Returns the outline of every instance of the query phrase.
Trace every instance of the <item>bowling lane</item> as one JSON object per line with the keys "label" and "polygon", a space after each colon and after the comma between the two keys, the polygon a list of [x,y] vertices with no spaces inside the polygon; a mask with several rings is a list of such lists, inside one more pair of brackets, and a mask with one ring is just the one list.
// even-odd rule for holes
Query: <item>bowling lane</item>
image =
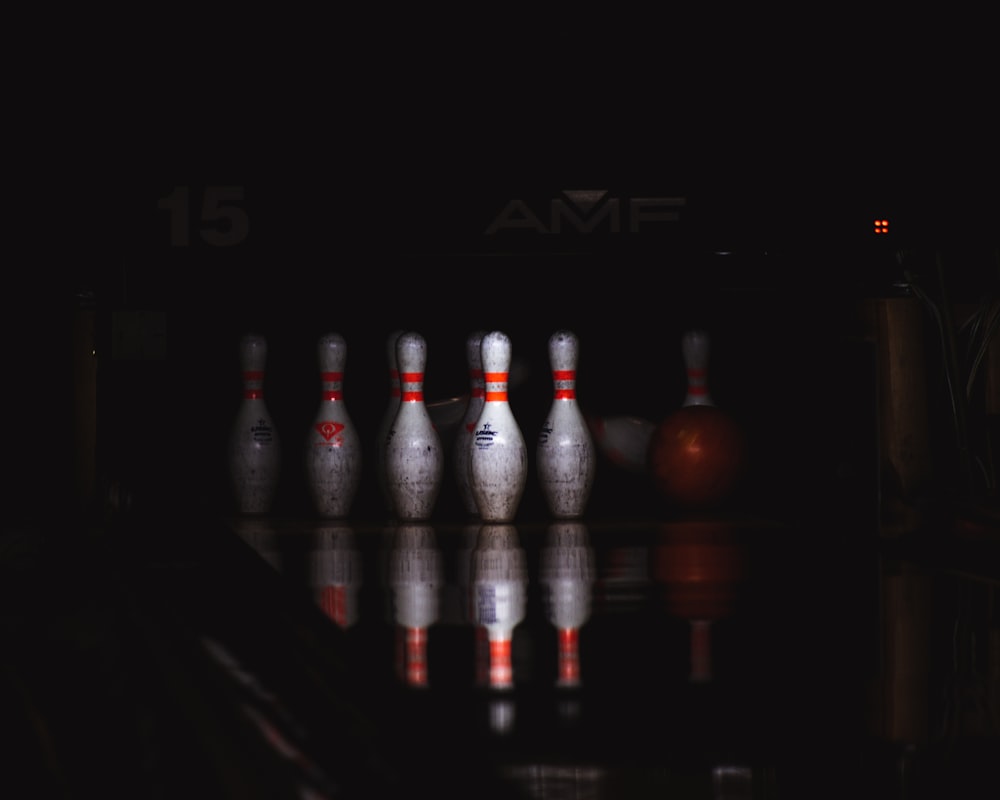
{"label": "bowling lane", "polygon": [[[951,785],[958,765],[985,740],[946,728],[942,686],[956,679],[940,650],[968,610],[956,605],[970,588],[938,565],[876,546],[836,545],[833,531],[751,521],[694,519],[670,523],[519,525],[506,545],[482,546],[479,527],[431,526],[419,536],[361,526],[352,532],[352,623],[339,623],[355,668],[369,689],[385,748],[407,764],[406,772],[453,788],[514,783],[524,791],[589,791],[600,797],[644,797],[670,791],[708,797],[722,784],[752,789],[756,796],[823,796],[823,792],[887,791],[901,797],[924,797],[904,781],[919,773],[925,787]],[[313,537],[292,523],[269,532],[264,552],[271,567],[292,585],[317,578],[302,559]],[[493,687],[490,652],[477,631],[479,622],[503,623],[505,613],[510,630],[510,687]],[[420,680],[414,680],[401,620],[412,622],[415,608],[424,612]],[[989,591],[980,590],[978,615],[987,614]],[[416,599],[432,586],[434,603]],[[985,741],[996,743],[996,727]]]}
{"label": "bowling lane", "polygon": [[999,743],[992,699],[999,689],[988,654],[996,642],[995,599],[998,577],[941,552],[872,542],[869,547],[831,529],[748,519],[696,517],[618,525],[607,520],[501,526],[416,524],[396,526],[259,517],[227,519],[169,517],[134,521],[90,537],[5,535],[4,586],[9,661],[3,684],[9,732],[19,734],[25,764],[46,762],[46,779],[84,790],[109,790],[159,781],[165,786],[214,786],[221,796],[286,796],[307,789],[319,797],[392,796],[418,791],[441,797],[929,797],[996,777],[984,754]]}

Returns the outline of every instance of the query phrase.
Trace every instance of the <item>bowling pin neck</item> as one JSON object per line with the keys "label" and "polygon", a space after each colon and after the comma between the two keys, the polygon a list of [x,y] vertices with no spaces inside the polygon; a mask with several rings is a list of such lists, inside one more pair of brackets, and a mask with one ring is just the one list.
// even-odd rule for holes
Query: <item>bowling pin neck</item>
{"label": "bowling pin neck", "polygon": [[403,403],[423,402],[423,392],[424,372],[427,358],[426,343],[422,336],[412,331],[399,336],[396,347],[396,359],[399,371],[401,399]]}
{"label": "bowling pin neck", "polygon": [[548,349],[550,364],[553,371],[576,371],[579,353],[579,344],[577,336],[569,331],[561,330],[551,335],[548,344]]}
{"label": "bowling pin neck", "polygon": [[484,336],[481,345],[481,360],[484,373],[502,373],[506,376],[509,372],[512,355],[512,344],[510,339],[505,333],[498,331],[492,331]]}
{"label": "bowling pin neck", "polygon": [[386,344],[386,350],[390,391],[390,395],[394,398],[398,398],[400,390],[399,383],[399,374],[397,362],[396,347],[397,341],[404,331],[396,330],[388,336]]}
{"label": "bowling pin neck", "polygon": [[578,338],[571,331],[561,330],[556,332],[549,338],[548,347],[549,358],[554,386],[554,400],[575,400],[576,371],[579,351]]}
{"label": "bowling pin neck", "polygon": [[467,338],[466,347],[466,355],[470,388],[470,395],[473,400],[481,400],[485,394],[481,350],[483,337],[486,334],[482,331],[476,331]]}
{"label": "bowling pin neck", "polygon": [[322,372],[321,377],[322,388],[321,399],[325,402],[339,402],[343,400],[343,373],[339,372]]}
{"label": "bowling pin neck", "polygon": [[323,400],[333,402],[343,400],[342,389],[346,359],[346,342],[340,334],[327,334],[320,339],[318,346],[318,357]]}
{"label": "bowling pin neck", "polygon": [[576,386],[576,375],[575,371],[569,370],[557,370],[553,369],[552,374],[554,388],[553,399],[559,401],[572,401],[576,400],[575,386]]}
{"label": "bowling pin neck", "polygon": [[508,383],[512,352],[511,339],[501,331],[493,331],[483,337],[481,348],[481,355],[485,393],[484,398],[486,403],[507,402],[508,398]]}
{"label": "bowling pin neck", "polygon": [[687,388],[683,406],[697,405],[714,405],[707,384],[707,372],[710,344],[709,336],[705,330],[693,330],[685,333],[682,338],[682,352],[687,378]]}
{"label": "bowling pin neck", "polygon": [[266,340],[260,335],[247,334],[240,341],[240,362],[244,391],[244,398],[248,400],[258,400],[263,399],[263,385],[267,353],[267,347]]}

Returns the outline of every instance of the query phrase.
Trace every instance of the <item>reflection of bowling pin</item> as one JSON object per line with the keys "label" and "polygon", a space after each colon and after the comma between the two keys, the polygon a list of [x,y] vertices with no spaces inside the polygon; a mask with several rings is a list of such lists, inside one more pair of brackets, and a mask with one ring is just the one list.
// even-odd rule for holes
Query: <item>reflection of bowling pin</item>
{"label": "reflection of bowling pin", "polygon": [[483,408],[485,393],[481,354],[481,343],[485,332],[477,331],[468,336],[466,343],[466,355],[470,387],[470,392],[464,416],[457,431],[454,445],[453,458],[456,478],[465,510],[472,515],[478,515],[478,509],[471,485],[470,471],[471,443],[474,429]]}
{"label": "reflection of bowling pin", "polygon": [[613,464],[630,472],[641,474],[645,473],[647,469],[646,459],[651,438],[656,426],[653,422],[642,418],[630,416],[618,416],[604,417],[592,416],[587,421],[597,447]]}
{"label": "reflection of bowling pin", "polygon": [[389,334],[386,343],[386,350],[389,380],[389,398],[387,406],[379,426],[375,450],[377,478],[382,496],[391,516],[395,515],[388,487],[385,469],[385,449],[389,433],[400,405],[400,386],[399,375],[396,358],[396,343],[399,337],[405,331],[395,330]]}
{"label": "reflection of bowling pin", "polygon": [[484,404],[473,433],[470,451],[470,480],[480,517],[485,522],[509,522],[513,520],[523,494],[527,476],[527,450],[523,436],[509,405],[507,389],[512,350],[510,338],[504,332],[494,331],[483,336],[481,351],[485,388]]}
{"label": "reflection of bowling pin", "polygon": [[354,625],[358,618],[358,592],[362,583],[363,573],[360,551],[356,547],[353,529],[345,525],[321,525],[316,529],[313,544],[309,556],[309,579],[314,596],[322,611],[341,628],[346,629]]}
{"label": "reflection of bowling pin", "polygon": [[407,521],[426,520],[430,518],[440,491],[444,464],[444,450],[426,408],[423,395],[424,374],[427,358],[426,341],[417,332],[406,332],[397,339],[396,355],[401,387],[400,406],[387,438],[386,451],[386,466],[387,484],[396,518]]}
{"label": "reflection of bowling pin", "polygon": [[712,624],[711,620],[692,619],[690,623],[690,666],[689,679],[695,683],[705,683],[712,680],[712,649],[711,642]]}
{"label": "reflection of bowling pin", "polygon": [[425,524],[404,524],[397,527],[390,555],[389,580],[393,595],[393,608],[395,622],[403,639],[401,657],[402,675],[408,685],[417,687],[426,686],[428,682],[427,655],[428,629],[438,620],[442,574],[442,557],[436,543],[433,527]]}
{"label": "reflection of bowling pin", "polygon": [[508,696],[498,696],[492,698],[489,705],[489,725],[492,731],[498,735],[505,736],[511,733],[514,727],[516,719],[516,707],[514,701]]}
{"label": "reflection of bowling pin", "polygon": [[745,553],[736,529],[726,523],[707,520],[690,520],[663,524],[660,529],[659,541],[655,550],[655,576],[664,586],[667,611],[673,616],[688,619],[690,624],[690,679],[695,682],[706,682],[712,680],[712,656],[711,639],[713,622],[734,612],[739,588],[746,575]]}
{"label": "reflection of bowling pin", "polygon": [[546,544],[541,555],[541,580],[545,588],[545,606],[548,619],[555,626],[558,636],[558,672],[557,687],[571,687],[580,685],[580,668],[578,642],[579,632],[590,616],[592,591],[595,574],[594,554],[589,542],[586,526],[578,522],[561,522],[549,525]]}
{"label": "reflection of bowling pin", "polygon": [[595,583],[595,599],[601,610],[619,612],[632,611],[640,608],[645,601],[649,581],[648,568],[648,547],[634,545],[620,545],[609,548],[604,556],[605,562],[597,565],[598,573]]}
{"label": "reflection of bowling pin", "polygon": [[565,329],[552,334],[547,343],[554,387],[554,397],[547,417],[542,426],[537,443],[537,467],[542,489],[551,514],[557,518],[578,518],[584,514],[595,476],[596,462],[594,444],[576,398],[576,370],[579,352],[579,343],[576,335]]}
{"label": "reflection of bowling pin", "polygon": [[239,351],[244,389],[243,396],[232,430],[229,447],[229,469],[238,512],[250,514],[267,513],[271,509],[278,481],[281,464],[280,440],[264,399],[263,388],[267,350],[266,340],[262,336],[247,334],[241,339]]}
{"label": "reflection of bowling pin", "polygon": [[307,437],[306,448],[306,471],[307,483],[316,512],[324,518],[342,518],[348,515],[359,485],[361,474],[361,449],[359,437],[343,400],[343,378],[346,359],[346,342],[339,333],[330,333],[321,337],[318,344],[318,355],[322,392],[320,404]]}
{"label": "reflection of bowling pin", "polygon": [[481,525],[477,522],[467,524],[462,527],[460,545],[456,554],[457,579],[459,584],[466,623],[473,627],[475,646],[474,668],[475,685],[484,687],[489,685],[489,639],[487,629],[479,624],[473,575],[474,557],[478,542]]}
{"label": "reflection of bowling pin", "polygon": [[684,333],[682,337],[682,354],[685,366],[687,379],[687,388],[683,406],[702,405],[714,405],[707,387],[707,371],[710,341],[708,333],[703,330],[692,330]]}
{"label": "reflection of bowling pin", "polygon": [[524,619],[528,578],[525,552],[520,545],[515,526],[507,524],[485,524],[481,527],[476,549],[473,554],[472,575],[477,624],[486,629],[489,643],[489,684],[492,689],[511,689],[514,683],[511,647],[514,628]]}

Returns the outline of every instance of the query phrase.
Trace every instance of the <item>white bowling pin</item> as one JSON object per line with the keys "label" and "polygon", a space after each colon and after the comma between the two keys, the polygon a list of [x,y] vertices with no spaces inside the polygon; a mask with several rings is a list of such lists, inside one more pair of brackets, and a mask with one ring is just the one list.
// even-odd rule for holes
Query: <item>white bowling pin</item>
{"label": "white bowling pin", "polygon": [[514,629],[525,617],[528,576],[525,551],[520,545],[516,528],[509,524],[485,524],[481,526],[476,549],[473,553],[472,574],[476,619],[476,624],[486,629],[489,645],[489,684],[491,688],[505,690],[514,687],[512,643]]}
{"label": "white bowling pin", "polygon": [[441,550],[437,546],[433,527],[426,524],[404,524],[397,527],[390,555],[389,579],[393,597],[393,616],[401,638],[401,651],[397,654],[402,678],[409,686],[420,687],[428,685],[427,645],[429,628],[439,619],[443,569]]}
{"label": "white bowling pin", "polygon": [[443,476],[444,454],[442,443],[426,409],[423,393],[424,377],[427,358],[426,342],[418,332],[406,332],[397,339],[396,355],[401,387],[400,406],[388,435],[385,454],[387,485],[396,517],[405,521],[427,520],[431,517],[441,486]]}
{"label": "white bowling pin", "polygon": [[541,555],[541,580],[545,589],[544,593],[546,616],[556,629],[558,638],[558,670],[557,687],[571,687],[581,685],[581,676],[578,643],[580,630],[590,617],[592,595],[596,572],[594,555],[585,524],[578,522],[560,522],[549,526],[545,545]]}
{"label": "white bowling pin", "polygon": [[551,514],[557,518],[579,518],[584,514],[592,489],[596,467],[595,447],[585,419],[576,399],[576,372],[579,354],[579,338],[569,330],[559,330],[551,335],[548,342],[548,350],[554,388],[553,400],[547,417],[542,426],[537,443],[536,454],[538,474],[544,496]]}
{"label": "white bowling pin", "polygon": [[337,333],[329,333],[320,338],[317,347],[322,391],[319,407],[307,436],[305,457],[306,479],[315,510],[323,518],[342,518],[348,516],[360,482],[362,462],[360,439],[346,408],[343,397],[343,382],[347,348],[344,337]]}
{"label": "white bowling pin", "polygon": [[484,404],[474,430],[470,446],[470,481],[480,518],[486,522],[509,522],[514,519],[524,491],[527,475],[527,449],[522,433],[508,402],[508,382],[512,351],[511,339],[502,331],[491,331],[484,336],[480,346],[485,388]]}
{"label": "white bowling pin", "polygon": [[476,331],[469,335],[466,341],[466,356],[470,386],[470,392],[463,419],[457,431],[454,444],[453,459],[455,474],[463,504],[467,513],[471,515],[478,515],[478,509],[471,485],[470,462],[470,450],[474,429],[483,408],[485,395],[481,355],[481,344],[485,331]]}
{"label": "white bowling pin", "polygon": [[377,432],[375,449],[377,478],[381,494],[389,512],[390,517],[395,516],[389,491],[385,469],[385,449],[389,433],[400,405],[400,386],[399,375],[396,358],[396,342],[404,331],[400,330],[394,330],[388,336],[386,342],[386,351],[389,381],[389,399]]}
{"label": "white bowling pin", "polygon": [[682,354],[685,366],[687,381],[687,388],[683,406],[702,405],[714,405],[713,401],[707,387],[707,372],[710,344],[709,334],[703,330],[692,330],[684,333],[682,337]]}
{"label": "white bowling pin", "polygon": [[238,512],[248,514],[263,514],[271,511],[281,468],[281,446],[278,434],[264,398],[263,387],[267,354],[267,344],[264,337],[248,333],[240,341],[239,350],[243,384],[243,398],[232,429],[229,445],[229,470]]}

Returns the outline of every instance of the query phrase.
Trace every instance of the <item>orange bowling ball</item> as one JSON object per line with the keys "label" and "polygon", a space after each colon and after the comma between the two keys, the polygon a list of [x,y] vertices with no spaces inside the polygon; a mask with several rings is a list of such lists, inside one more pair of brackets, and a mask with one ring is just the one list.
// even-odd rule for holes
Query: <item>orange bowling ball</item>
{"label": "orange bowling ball", "polygon": [[653,431],[647,452],[647,466],[655,489],[673,504],[688,509],[710,509],[722,505],[732,496],[744,471],[746,460],[746,440],[741,427],[731,415],[716,406],[706,405],[692,405],[682,407],[665,418]]}

